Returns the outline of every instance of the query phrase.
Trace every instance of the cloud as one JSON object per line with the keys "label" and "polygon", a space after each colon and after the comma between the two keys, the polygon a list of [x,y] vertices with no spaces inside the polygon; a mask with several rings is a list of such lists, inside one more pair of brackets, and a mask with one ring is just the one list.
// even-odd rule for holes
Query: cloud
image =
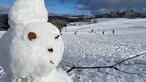
{"label": "cloud", "polygon": [[72,1],[74,0],[59,0],[63,3]]}
{"label": "cloud", "polygon": [[104,0],[106,2],[107,1],[108,3],[115,4],[120,3],[120,0]]}
{"label": "cloud", "polygon": [[84,5],[80,4],[76,5],[76,8],[81,9],[85,8],[84,7]]}
{"label": "cloud", "polygon": [[111,12],[113,10],[111,9],[102,8],[100,9],[96,12],[104,13]]}
{"label": "cloud", "polygon": [[146,11],[146,8],[143,8],[143,11]]}
{"label": "cloud", "polygon": [[76,2],[75,7],[75,8],[79,10],[83,10],[91,12],[93,14],[101,13],[106,12],[108,12],[112,10],[116,10],[131,9],[136,9],[140,11],[143,11],[143,8],[146,8],[146,0],[59,0],[63,2],[71,1]]}

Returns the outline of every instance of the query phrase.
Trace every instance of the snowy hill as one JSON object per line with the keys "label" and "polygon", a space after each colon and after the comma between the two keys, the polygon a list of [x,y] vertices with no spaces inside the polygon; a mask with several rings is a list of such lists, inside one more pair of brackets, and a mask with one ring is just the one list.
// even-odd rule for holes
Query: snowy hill
{"label": "snowy hill", "polygon": [[[140,30],[137,32],[145,30],[146,26],[146,19],[129,19],[121,18],[111,19],[113,18],[109,19],[107,18],[103,18],[101,19],[97,19],[98,23],[86,25],[78,26],[70,26],[65,28],[65,31],[69,32],[73,31],[84,32],[91,32],[89,31],[94,30],[94,32],[99,33],[101,34],[103,30],[107,31],[104,33],[110,33],[108,32],[113,33],[110,31],[115,30],[116,33],[120,34],[122,30],[123,35],[124,34],[123,32],[129,33],[129,31],[135,33],[135,31],[136,30]],[[131,30],[131,29],[135,29],[135,30]]]}
{"label": "snowy hill", "polygon": [[[143,53],[146,53],[146,19],[125,19],[121,18],[119,19],[97,19],[98,23],[88,25],[74,26],[69,26],[64,28],[62,32],[63,39],[65,44],[65,49],[64,56],[61,63],[59,67],[63,67],[64,71],[69,69],[73,66],[106,66],[111,65],[118,61],[123,60],[127,58],[135,56],[139,54]],[[120,64],[116,66],[116,67],[122,71],[119,71],[114,69],[110,69],[104,68],[106,69],[86,69],[80,70],[82,69],[76,69],[70,72],[69,75],[73,78],[74,82],[146,82],[146,55],[144,54],[144,55],[137,58],[132,59],[126,62]],[[105,34],[104,35],[102,34],[103,30],[105,30]],[[1,35],[5,32],[0,32],[0,36]],[[115,30],[115,34],[112,33],[113,30]],[[91,30],[95,30],[92,34]]]}

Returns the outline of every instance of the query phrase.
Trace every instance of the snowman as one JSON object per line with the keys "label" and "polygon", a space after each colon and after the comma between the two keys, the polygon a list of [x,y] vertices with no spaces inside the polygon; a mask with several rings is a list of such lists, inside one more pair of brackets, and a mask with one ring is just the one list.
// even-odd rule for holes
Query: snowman
{"label": "snowman", "polygon": [[4,34],[0,40],[0,64],[3,68],[6,73],[6,77],[1,80],[4,82],[72,82],[72,81],[69,77],[64,71],[57,69],[56,68],[61,60],[63,55],[64,47],[63,41],[60,35],[60,31],[53,25],[52,24],[47,22],[48,18],[48,13],[45,7],[45,5],[44,0],[16,0],[12,7],[11,8],[9,14],[9,21],[10,29]]}

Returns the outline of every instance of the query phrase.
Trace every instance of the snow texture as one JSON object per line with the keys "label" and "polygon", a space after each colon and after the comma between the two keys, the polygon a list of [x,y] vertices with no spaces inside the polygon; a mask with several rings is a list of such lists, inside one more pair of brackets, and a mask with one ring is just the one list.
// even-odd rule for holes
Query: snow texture
{"label": "snow texture", "polygon": [[[64,44],[60,34],[60,32],[58,28],[52,24],[47,22],[47,12],[44,4],[44,0],[16,0],[11,9],[9,15],[9,23],[11,28],[1,37],[0,42],[0,65],[1,65],[3,69],[0,69],[0,71],[2,75],[0,76],[6,76],[1,79],[2,82],[49,82],[47,81],[54,82],[72,82],[72,81],[68,76],[66,73],[61,70],[56,69],[60,61],[61,61],[64,49]],[[4,70],[5,72],[2,71]]]}

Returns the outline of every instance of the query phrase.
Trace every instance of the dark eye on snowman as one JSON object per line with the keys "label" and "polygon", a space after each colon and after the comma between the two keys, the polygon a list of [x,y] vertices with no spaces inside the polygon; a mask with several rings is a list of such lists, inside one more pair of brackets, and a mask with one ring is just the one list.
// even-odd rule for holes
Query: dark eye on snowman
{"label": "dark eye on snowman", "polygon": [[53,53],[53,48],[49,48],[48,51]]}
{"label": "dark eye on snowman", "polygon": [[31,42],[34,38],[35,40],[37,37],[36,33],[32,32],[29,32],[28,34],[28,38]]}
{"label": "dark eye on snowman", "polygon": [[56,38],[54,39],[58,39],[60,36],[60,35],[58,35],[54,37]]}

